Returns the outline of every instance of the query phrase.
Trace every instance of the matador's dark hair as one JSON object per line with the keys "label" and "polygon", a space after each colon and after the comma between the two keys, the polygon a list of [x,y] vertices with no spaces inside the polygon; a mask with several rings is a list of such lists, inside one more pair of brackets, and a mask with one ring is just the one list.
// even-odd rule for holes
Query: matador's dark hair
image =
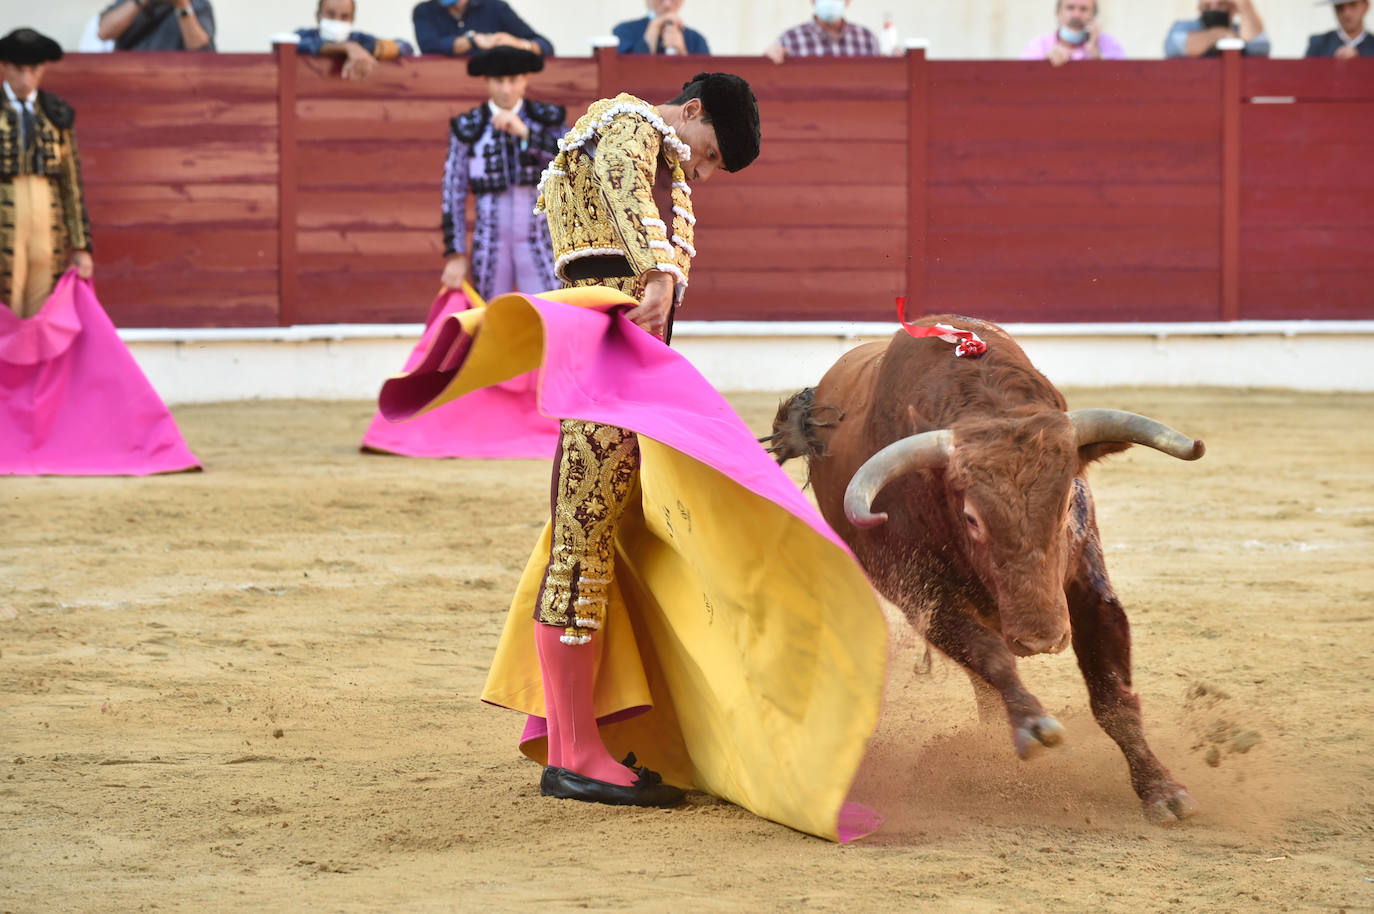
{"label": "matador's dark hair", "polygon": [[724,169],[729,172],[737,172],[753,162],[759,154],[761,134],[757,101],[747,81],[732,73],[699,73],[683,85],[682,92],[666,104],[681,105],[692,99],[701,99],[705,122],[713,125],[720,150]]}

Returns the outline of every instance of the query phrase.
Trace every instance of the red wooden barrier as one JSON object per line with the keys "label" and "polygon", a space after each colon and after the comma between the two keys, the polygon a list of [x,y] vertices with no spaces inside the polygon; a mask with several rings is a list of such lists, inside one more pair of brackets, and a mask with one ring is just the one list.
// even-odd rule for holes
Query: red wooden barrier
{"label": "red wooden barrier", "polygon": [[[893,296],[909,295],[909,312],[956,311],[1004,321],[1205,320],[1224,318],[1371,318],[1374,227],[1374,63],[1246,60],[1107,62],[1055,69],[1039,63],[928,61],[918,52],[903,60],[795,60],[779,67],[759,58],[711,60],[708,67],[744,74],[759,96],[765,145],[757,163],[739,175],[718,174],[694,195],[702,226],[686,313],[692,319],[891,319]],[[367,83],[344,82],[333,62],[298,58],[288,46],[271,55],[71,55],[49,72],[45,85],[77,106],[102,298],[123,327],[419,321],[436,291],[442,263],[439,194],[448,119],[485,98],[460,61],[426,58],[383,65]],[[603,48],[594,59],[554,60],[532,83],[531,96],[568,105],[572,117],[596,97],[624,89],[660,103],[697,70],[695,63],[619,56]],[[1256,96],[1287,96],[1293,103],[1269,104]]]}

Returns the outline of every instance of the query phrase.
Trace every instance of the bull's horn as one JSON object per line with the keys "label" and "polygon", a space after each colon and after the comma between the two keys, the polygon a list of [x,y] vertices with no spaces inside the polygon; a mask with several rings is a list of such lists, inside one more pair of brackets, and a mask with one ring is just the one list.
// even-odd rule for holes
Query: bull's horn
{"label": "bull's horn", "polygon": [[1068,413],[1075,432],[1076,447],[1105,442],[1129,442],[1148,446],[1182,460],[1195,460],[1203,456],[1205,449],[1204,441],[1190,438],[1158,421],[1139,414],[1119,410],[1098,408],[1073,410]]}
{"label": "bull's horn", "polygon": [[871,513],[872,502],[889,481],[900,475],[924,468],[946,465],[953,443],[953,432],[947,429],[924,432],[898,440],[882,449],[871,457],[856,471],[847,487],[844,503],[846,518],[857,527],[872,527],[887,521],[887,513]]}

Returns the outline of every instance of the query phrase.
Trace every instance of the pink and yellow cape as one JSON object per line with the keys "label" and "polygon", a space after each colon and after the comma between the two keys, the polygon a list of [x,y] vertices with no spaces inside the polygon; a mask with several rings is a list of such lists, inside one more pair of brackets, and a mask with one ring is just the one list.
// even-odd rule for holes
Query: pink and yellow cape
{"label": "pink and yellow cape", "polygon": [[[432,410],[403,423],[392,423],[379,410],[366,431],[360,448],[364,451],[420,458],[553,458],[559,434],[559,422],[538,412],[535,402],[535,374],[528,373],[470,393],[462,403]],[[432,305],[423,336],[408,357],[403,370],[413,371],[427,352],[440,325],[451,314],[486,305],[466,282],[461,290],[443,290]]]}
{"label": "pink and yellow cape", "polygon": [[[852,554],[719,394],[683,357],[626,320],[619,311],[635,302],[614,290],[594,286],[533,297],[513,294],[443,319],[419,365],[383,385],[381,412],[395,420],[420,413],[534,370],[538,410],[545,416],[596,421],[635,430],[641,445],[640,489],[619,527],[616,574],[595,694],[603,737],[614,755],[630,750],[672,783],[709,792],[789,827],[834,840],[848,840],[876,829],[877,815],[845,800],[878,716],[887,658],[887,629],[876,598]],[[544,761],[544,700],[533,634],[533,606],[550,545],[547,526],[517,587],[482,699],[530,715],[521,750]]]}

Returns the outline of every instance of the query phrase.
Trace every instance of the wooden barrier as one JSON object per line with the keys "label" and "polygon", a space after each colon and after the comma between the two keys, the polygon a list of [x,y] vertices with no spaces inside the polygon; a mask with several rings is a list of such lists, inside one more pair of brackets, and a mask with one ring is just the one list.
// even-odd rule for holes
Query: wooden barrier
{"label": "wooden barrier", "polygon": [[[662,102],[700,67],[738,72],[751,82],[760,100],[765,145],[758,162],[740,174],[714,176],[693,197],[703,224],[684,319],[889,320],[896,295],[908,295],[910,312],[953,311],[1003,321],[1185,321],[1248,318],[1374,318],[1374,215],[1374,63],[1367,61],[1216,60],[1097,63],[1053,69],[1042,63],[927,61],[919,51],[899,59],[809,59],[777,66],[758,58],[688,62],[618,56],[604,48],[595,59],[555,59],[532,82],[531,96],[565,104],[573,117],[594,98],[623,89]],[[448,119],[485,99],[481,83],[466,76],[463,62],[429,57],[384,64],[367,83],[341,81],[336,64],[279,47],[274,55],[73,54],[49,71],[45,85],[76,106],[102,299],[121,326],[211,326],[420,321],[436,291],[442,264],[439,194]]]}

